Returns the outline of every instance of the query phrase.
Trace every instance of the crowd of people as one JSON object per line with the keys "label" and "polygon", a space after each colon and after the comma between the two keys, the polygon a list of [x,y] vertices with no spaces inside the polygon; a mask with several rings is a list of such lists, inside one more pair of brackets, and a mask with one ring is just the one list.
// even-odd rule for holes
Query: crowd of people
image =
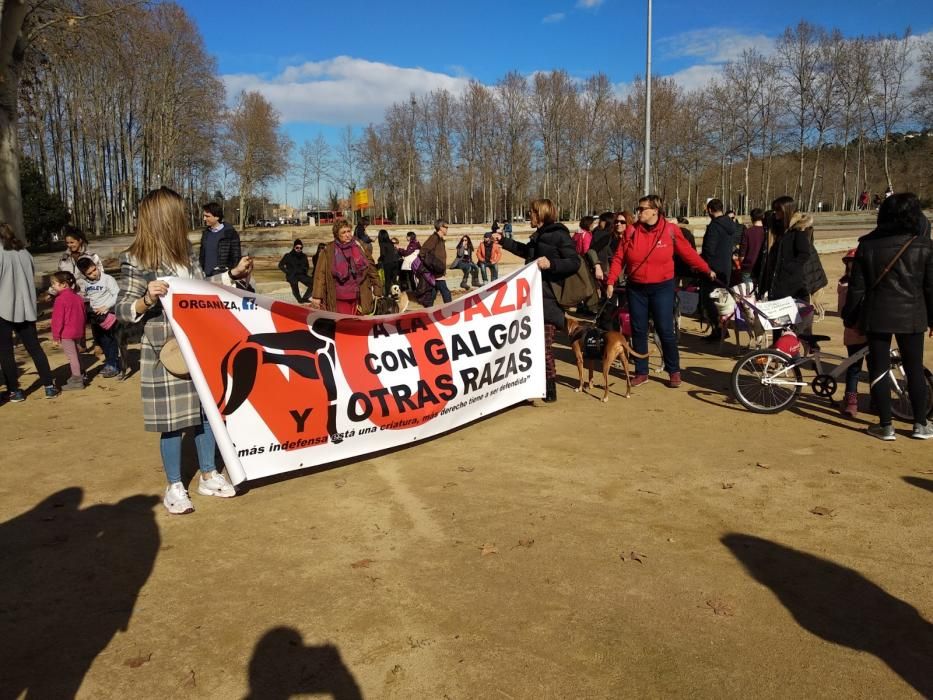
{"label": "crowd of people", "polygon": [[[529,207],[532,235],[523,243],[495,223],[475,247],[468,235],[461,236],[449,266],[446,244],[449,223],[439,219],[423,244],[409,231],[404,244],[381,229],[374,243],[363,227],[339,219],[332,227],[333,240],[319,245],[310,261],[299,239],[279,262],[297,302],[347,315],[373,314],[376,297],[389,295],[399,283],[428,308],[439,295],[445,303],[453,299],[445,278],[448,270],[460,270],[463,290],[497,279],[503,249],[541,269],[546,388],[545,403],[558,400],[553,346],[558,332],[566,328],[567,306],[558,301],[562,284],[582,270],[593,276],[602,304],[625,302],[631,325],[631,344],[636,352],[646,355],[650,322],[659,338],[670,388],[682,384],[679,348],[674,326],[675,295],[687,278],[701,280],[704,298],[714,287],[752,281],[761,297],[806,299],[827,282],[813,244],[812,218],[798,210],[792,197],[778,197],[767,212],[754,208],[747,229],[715,198],[706,205],[709,222],[699,252],[685,220],[669,219],[659,195],[641,197],[636,209],[582,217],[574,235],[557,219],[557,209],[549,199],[534,199]],[[189,375],[167,360],[174,337],[160,301],[169,289],[164,277],[203,279],[251,290],[252,257],[242,254],[239,236],[214,202],[203,206],[204,230],[197,256],[188,240],[184,199],[165,187],[150,192],[140,203],[135,238],[121,258],[119,282],[109,275],[80,230],[65,231],[66,248],[47,292],[53,301],[51,332],[68,361],[70,377],[58,388],[36,334],[37,302],[34,261],[10,226],[0,223],[0,368],[7,390],[1,397],[11,403],[25,400],[13,354],[14,333],[30,354],[47,398],[55,398],[61,390],[84,389],[87,380],[80,363],[88,323],[104,355],[103,378],[115,377],[120,371],[115,332],[121,327],[136,326],[141,330],[140,381],[145,429],[160,433],[160,451],[167,482],[163,504],[170,513],[191,513],[194,508],[181,478],[181,440],[183,431],[193,431],[200,469],[198,494],[226,498],[237,492],[215,466],[215,440]],[[925,331],[933,337],[933,250],[929,224],[915,195],[905,193],[886,197],[879,209],[877,227],[845,255],[846,271],[837,288],[850,356],[867,346],[872,399],[880,419],[867,433],[883,440],[894,440],[889,389],[876,381],[888,371],[891,340],[895,338],[902,355],[915,417],[912,438],[933,438],[933,427],[923,419],[928,400],[922,360]],[[843,413],[857,416],[859,364],[847,372]],[[647,359],[636,358],[632,387],[648,381]],[[719,324],[711,323],[710,339],[718,339]],[[592,315],[594,310],[583,304],[575,312]]]}

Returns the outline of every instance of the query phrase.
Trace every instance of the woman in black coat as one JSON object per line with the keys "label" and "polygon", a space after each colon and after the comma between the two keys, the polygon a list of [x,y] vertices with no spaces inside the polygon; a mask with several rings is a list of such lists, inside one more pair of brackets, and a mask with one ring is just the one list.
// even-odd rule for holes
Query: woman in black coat
{"label": "woman in black coat", "polygon": [[544,320],[546,379],[546,402],[556,401],[556,369],[552,347],[557,329],[565,328],[566,322],[563,310],[557,302],[551,283],[561,281],[577,272],[580,262],[568,229],[557,220],[556,210],[550,199],[536,199],[530,203],[530,218],[532,227],[536,229],[526,244],[511,238],[503,238],[497,231],[492,237],[499,241],[504,249],[524,259],[526,263],[534,261],[542,272],[542,285]]}
{"label": "woman in black coat", "polygon": [[391,293],[391,287],[397,283],[399,273],[401,266],[401,260],[398,249],[391,239],[387,230],[381,229],[378,234],[379,255],[378,262],[379,268],[383,270],[384,280],[384,296],[389,297]]}
{"label": "woman in black coat", "polygon": [[773,300],[790,296],[796,299],[809,300],[805,273],[805,267],[810,257],[814,253],[810,242],[813,238],[812,217],[799,212],[795,202],[790,196],[783,196],[772,202],[773,222],[769,228],[774,241],[766,255],[763,273],[760,277],[761,294],[767,293],[769,299]]}
{"label": "woman in black coat", "polygon": [[879,424],[868,427],[869,434],[883,440],[895,440],[892,422],[890,389],[886,381],[876,381],[890,368],[890,349],[892,334],[896,339],[907,376],[908,389],[915,420],[911,437],[922,439],[933,437],[933,428],[927,422],[928,389],[923,366],[924,331],[933,336],[933,245],[930,238],[930,224],[922,212],[917,196],[910,192],[886,197],[879,210],[876,229],[860,239],[852,267],[846,303],[841,315],[847,327],[859,327],[866,333],[869,343],[869,368],[872,398],[879,415]]}

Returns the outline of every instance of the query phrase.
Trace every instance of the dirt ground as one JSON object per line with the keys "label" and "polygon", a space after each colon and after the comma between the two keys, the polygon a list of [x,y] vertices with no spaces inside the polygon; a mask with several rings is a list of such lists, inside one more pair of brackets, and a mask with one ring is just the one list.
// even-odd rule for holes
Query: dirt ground
{"label": "dirt ground", "polygon": [[[365,460],[253,484],[236,500],[207,499],[194,493],[195,515],[168,517],[160,504],[163,482],[156,435],[143,432],[137,376],[122,383],[96,378],[86,391],[46,401],[33,392],[25,403],[0,405],[3,450],[0,495],[0,696],[111,698],[282,698],[293,696],[392,698],[916,697],[933,695],[933,444],[908,439],[902,424],[896,443],[883,443],[863,435],[870,416],[849,420],[807,390],[796,408],[774,416],[752,415],[730,399],[727,380],[736,356],[713,354],[690,321],[683,337],[684,387],[671,391],[656,373],[626,401],[618,375],[608,405],[568,387],[577,373],[561,350],[559,402],[518,406],[430,441]],[[834,337],[827,349],[840,351],[841,328],[830,293],[828,316],[815,330]],[[841,267],[835,254],[824,259],[833,288]],[[59,375],[67,374],[63,355],[45,344]],[[36,377],[27,362],[26,386]]]}

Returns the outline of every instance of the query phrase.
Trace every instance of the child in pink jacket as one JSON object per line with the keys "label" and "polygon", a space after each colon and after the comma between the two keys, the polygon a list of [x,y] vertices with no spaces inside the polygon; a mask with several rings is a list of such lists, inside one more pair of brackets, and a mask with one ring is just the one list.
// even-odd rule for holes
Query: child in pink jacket
{"label": "child in pink jacket", "polygon": [[51,285],[55,292],[55,299],[52,312],[51,327],[53,340],[60,345],[69,362],[72,375],[62,389],[67,390],[85,389],[85,385],[81,370],[76,341],[84,339],[86,319],[84,300],[76,293],[77,283],[73,274],[66,271],[58,271],[52,275]]}

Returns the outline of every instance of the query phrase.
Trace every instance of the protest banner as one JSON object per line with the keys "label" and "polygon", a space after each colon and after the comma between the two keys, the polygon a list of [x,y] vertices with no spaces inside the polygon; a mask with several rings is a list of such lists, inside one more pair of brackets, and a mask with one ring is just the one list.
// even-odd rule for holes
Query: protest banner
{"label": "protest banner", "polygon": [[169,292],[162,300],[233,483],[360,456],[437,435],[523,400],[545,395],[544,340],[540,270],[532,264],[443,306],[399,315],[355,317],[319,311],[203,281],[168,278]]}
{"label": "protest banner", "polygon": [[800,323],[801,319],[800,310],[795,300],[791,297],[786,297],[775,300],[755,302],[755,306],[758,313],[758,318],[764,331],[769,331],[785,327],[793,323]]}

